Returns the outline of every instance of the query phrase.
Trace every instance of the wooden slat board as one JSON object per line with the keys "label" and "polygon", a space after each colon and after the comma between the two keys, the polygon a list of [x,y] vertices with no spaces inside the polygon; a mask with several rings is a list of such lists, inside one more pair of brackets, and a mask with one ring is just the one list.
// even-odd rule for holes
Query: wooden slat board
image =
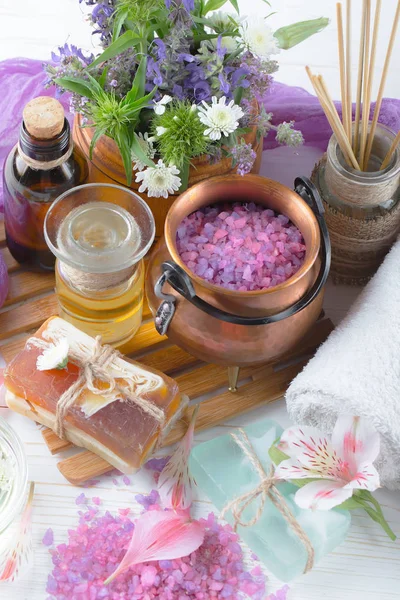
{"label": "wooden slat board", "polygon": [[4,221],[0,221],[0,247],[1,247],[5,246],[6,240],[5,232]]}
{"label": "wooden slat board", "polygon": [[[228,391],[226,367],[205,364],[178,347],[173,345],[164,337],[158,335],[150,318],[151,314],[146,302],[143,308],[144,323],[134,338],[122,348],[122,352],[148,366],[156,368],[176,378],[182,391],[194,401],[207,393],[208,398],[202,402],[196,424],[196,430],[207,428],[281,397],[292,379],[302,368],[305,361],[326,338],[333,329],[332,323],[327,319],[320,320],[301,344],[277,362],[255,367],[246,367],[239,372],[239,390],[235,394]],[[4,226],[0,221],[0,247],[10,272],[10,290],[5,304],[0,313],[0,351],[8,363],[23,347],[27,338],[48,318],[58,312],[57,300],[54,291],[54,275],[46,273],[32,273],[24,270],[11,256],[5,246]],[[112,468],[107,462],[90,452],[82,450],[76,454],[58,463],[59,469],[71,483],[81,484],[108,471]],[[179,440],[185,433],[192,409],[190,405],[161,444],[166,446]],[[50,430],[44,428],[43,437],[51,453],[58,454],[72,447],[69,442],[61,440]]]}

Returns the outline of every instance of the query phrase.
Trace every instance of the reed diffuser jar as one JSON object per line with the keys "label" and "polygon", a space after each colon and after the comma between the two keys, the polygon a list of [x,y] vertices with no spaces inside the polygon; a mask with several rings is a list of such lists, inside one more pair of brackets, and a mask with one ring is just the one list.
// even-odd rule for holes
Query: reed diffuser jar
{"label": "reed diffuser jar", "polygon": [[144,287],[144,269],[143,258],[151,246],[155,235],[154,219],[148,206],[137,194],[125,188],[110,184],[86,184],[72,189],[60,196],[48,212],[45,223],[45,236],[47,244],[56,257],[56,288],[60,309],[60,316],[91,336],[101,336],[102,343],[120,346],[132,338],[141,325]]}
{"label": "reed diffuser jar", "polygon": [[32,561],[32,551],[29,522],[21,523],[22,512],[27,500],[28,490],[28,481],[27,460],[20,440],[12,428],[0,416],[0,587],[2,582],[12,581],[21,575],[30,565]]}
{"label": "reed diffuser jar", "polygon": [[400,227],[400,149],[395,150],[387,167],[380,170],[383,161],[395,138],[393,132],[385,126],[377,124],[367,171],[362,171],[354,169],[348,165],[338,144],[335,135],[331,137],[326,154],[316,166],[312,176],[313,181],[319,190],[325,205],[325,217],[331,237],[332,249],[332,262],[331,273],[335,281],[346,283],[363,284],[374,274],[399,233]]}

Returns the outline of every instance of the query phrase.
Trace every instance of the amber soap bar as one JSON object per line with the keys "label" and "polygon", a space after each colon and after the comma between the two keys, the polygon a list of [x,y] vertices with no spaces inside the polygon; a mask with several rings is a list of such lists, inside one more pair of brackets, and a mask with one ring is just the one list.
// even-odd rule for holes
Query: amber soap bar
{"label": "amber soap bar", "polygon": [[[118,392],[111,398],[92,393],[85,386],[74,405],[65,416],[65,437],[74,444],[91,450],[125,473],[135,472],[148,457],[162,435],[177,417],[181,410],[183,403],[176,381],[163,374],[124,357],[116,357],[108,369],[120,388],[128,386],[147,400],[152,402],[163,410],[165,417],[163,426],[131,401],[127,402]],[[79,365],[69,359],[65,369],[37,370],[37,359],[44,351],[31,337],[23,349],[8,366],[5,373],[6,400],[9,407],[54,430],[57,400],[78,378],[80,371]],[[89,351],[94,348],[95,340],[59,317],[53,317],[46,321],[33,337],[52,343],[56,339],[66,339],[70,348],[83,347]],[[95,381],[95,385],[101,389],[102,381]]]}

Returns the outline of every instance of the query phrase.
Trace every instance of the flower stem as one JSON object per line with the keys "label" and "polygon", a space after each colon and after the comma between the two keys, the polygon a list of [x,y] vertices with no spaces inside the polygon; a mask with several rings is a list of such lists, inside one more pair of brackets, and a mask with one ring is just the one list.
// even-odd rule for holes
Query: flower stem
{"label": "flower stem", "polygon": [[185,160],[185,161],[180,172],[181,182],[181,186],[178,192],[182,192],[187,189],[188,185],[189,175],[189,170],[190,164],[188,160]]}
{"label": "flower stem", "polygon": [[[391,540],[395,541],[397,538],[393,531],[390,527],[387,521],[379,504],[373,496],[368,492],[363,491],[363,497],[357,496],[357,500],[371,518],[381,526]],[[375,507],[375,509],[371,507],[368,501],[372,503]]]}

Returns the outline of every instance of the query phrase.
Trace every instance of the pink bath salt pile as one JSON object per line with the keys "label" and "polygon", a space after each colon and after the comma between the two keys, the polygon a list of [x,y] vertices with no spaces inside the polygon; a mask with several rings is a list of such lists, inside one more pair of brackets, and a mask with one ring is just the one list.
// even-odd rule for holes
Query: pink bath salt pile
{"label": "pink bath salt pile", "polygon": [[268,289],[284,282],[295,274],[303,264],[305,256],[305,244],[299,229],[286,217],[262,206],[251,203],[245,204],[235,203],[207,207],[191,214],[183,220],[178,229],[176,241],[179,254],[185,264],[193,273],[213,284],[232,290],[247,292]]}
{"label": "pink bath salt pile", "polygon": [[206,520],[201,520],[205,527],[205,537],[203,545],[188,557],[175,560],[163,560],[136,565],[121,574],[107,586],[102,583],[115,569],[122,559],[130,541],[134,525],[125,513],[114,516],[108,512],[100,516],[97,508],[88,507],[87,513],[82,513],[78,527],[68,531],[69,541],[50,550],[54,567],[47,581],[48,600],[213,600],[237,600],[247,598],[262,600],[266,598],[266,580],[259,565],[246,571],[241,547],[238,542],[238,537],[229,525],[221,526],[211,513]]}

